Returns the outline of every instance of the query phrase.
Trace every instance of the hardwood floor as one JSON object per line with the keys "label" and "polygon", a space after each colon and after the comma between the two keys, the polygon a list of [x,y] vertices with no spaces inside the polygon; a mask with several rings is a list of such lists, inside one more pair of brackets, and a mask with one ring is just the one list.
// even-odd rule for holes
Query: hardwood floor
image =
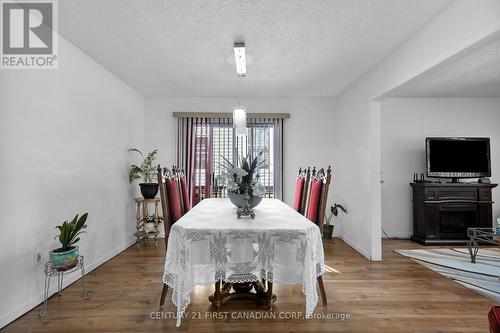
{"label": "hardwood floor", "polygon": [[[309,320],[280,318],[304,311],[306,304],[299,285],[275,285],[275,292],[278,298],[274,308],[276,319],[245,319],[238,317],[258,314],[263,316],[270,313],[257,309],[253,302],[241,300],[222,306],[221,313],[228,311],[227,318],[215,318],[208,301],[208,295],[213,292],[213,287],[197,287],[192,299],[188,317],[184,319],[180,328],[175,328],[175,319],[151,319],[158,316],[158,303],[162,286],[160,281],[164,262],[164,245],[160,242],[158,248],[132,247],[88,274],[86,281],[93,297],[86,301],[80,298],[81,286],[78,282],[66,288],[61,297],[53,296],[49,301],[49,312],[42,318],[38,317],[39,306],[4,328],[1,332],[163,332],[167,331],[216,332],[383,332],[488,332],[487,314],[493,303],[487,299],[436,273],[393,252],[394,249],[420,248],[418,244],[408,241],[387,240],[383,242],[383,262],[371,263],[338,239],[335,244],[325,244],[326,263],[332,269],[323,277],[328,298],[328,308],[324,308],[319,304],[315,312],[316,316],[329,315],[349,316],[344,320],[329,318],[318,318]],[[167,316],[176,312],[170,300],[171,294],[169,290],[163,313]],[[199,313],[202,319],[195,318]]]}

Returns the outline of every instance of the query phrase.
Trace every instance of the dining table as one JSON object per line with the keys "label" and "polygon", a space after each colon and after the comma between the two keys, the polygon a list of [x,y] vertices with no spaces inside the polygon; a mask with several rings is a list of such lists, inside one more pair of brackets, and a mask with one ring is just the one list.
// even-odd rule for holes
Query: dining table
{"label": "dining table", "polygon": [[301,285],[305,300],[305,318],[310,318],[318,302],[317,278],[325,273],[323,245],[319,227],[279,199],[264,198],[258,206],[254,207],[255,218],[245,217],[237,218],[237,208],[226,198],[205,198],[172,225],[168,238],[168,243],[164,269],[163,280],[172,290],[172,301],[177,308],[176,325],[180,326],[181,320],[191,300],[191,294],[196,286],[216,285],[216,292],[211,297],[212,305],[221,292],[218,287],[220,282],[229,287],[246,283],[253,283],[257,294],[267,295],[270,302],[275,300],[276,296],[272,295],[272,283]]}

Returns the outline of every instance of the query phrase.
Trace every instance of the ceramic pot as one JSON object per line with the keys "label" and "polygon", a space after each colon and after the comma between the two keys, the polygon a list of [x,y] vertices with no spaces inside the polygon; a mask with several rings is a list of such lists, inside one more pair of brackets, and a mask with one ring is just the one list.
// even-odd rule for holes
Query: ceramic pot
{"label": "ceramic pot", "polygon": [[154,222],[147,222],[149,223],[144,223],[144,230],[146,233],[150,233],[155,231],[155,226]]}
{"label": "ceramic pot", "polygon": [[144,199],[154,199],[157,194],[159,185],[156,183],[141,183],[139,184],[141,191],[142,196],[143,194]]}
{"label": "ceramic pot", "polygon": [[79,254],[78,250],[78,246],[73,246],[67,251],[61,252],[60,249],[54,250],[49,252],[49,256],[51,264],[57,269],[64,270],[70,269],[76,266]]}

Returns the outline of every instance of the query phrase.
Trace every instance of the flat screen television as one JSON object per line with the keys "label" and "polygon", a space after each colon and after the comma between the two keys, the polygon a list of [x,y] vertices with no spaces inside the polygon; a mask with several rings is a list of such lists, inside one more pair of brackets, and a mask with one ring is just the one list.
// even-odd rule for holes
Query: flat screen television
{"label": "flat screen television", "polygon": [[490,148],[490,138],[484,138],[446,137],[430,137],[426,139],[426,168],[428,177],[451,178],[455,181],[459,178],[468,178],[491,177]]}

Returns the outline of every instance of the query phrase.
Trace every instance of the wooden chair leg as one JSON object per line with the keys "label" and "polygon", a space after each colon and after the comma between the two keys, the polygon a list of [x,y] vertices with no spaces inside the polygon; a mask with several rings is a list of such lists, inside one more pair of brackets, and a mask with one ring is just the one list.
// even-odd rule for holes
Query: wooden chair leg
{"label": "wooden chair leg", "polygon": [[273,283],[269,281],[268,281],[267,285],[268,301],[267,305],[270,311],[272,311],[272,307],[274,302],[276,298],[275,296],[273,299]]}
{"label": "wooden chair leg", "polygon": [[323,279],[322,281],[322,276],[319,276],[317,279],[319,286],[321,294],[323,305],[323,306],[327,306],[327,302],[326,293],[324,288]]}
{"label": "wooden chair leg", "polygon": [[163,307],[168,290],[168,285],[164,283],[163,286],[163,287],[160,300],[160,308]]}

